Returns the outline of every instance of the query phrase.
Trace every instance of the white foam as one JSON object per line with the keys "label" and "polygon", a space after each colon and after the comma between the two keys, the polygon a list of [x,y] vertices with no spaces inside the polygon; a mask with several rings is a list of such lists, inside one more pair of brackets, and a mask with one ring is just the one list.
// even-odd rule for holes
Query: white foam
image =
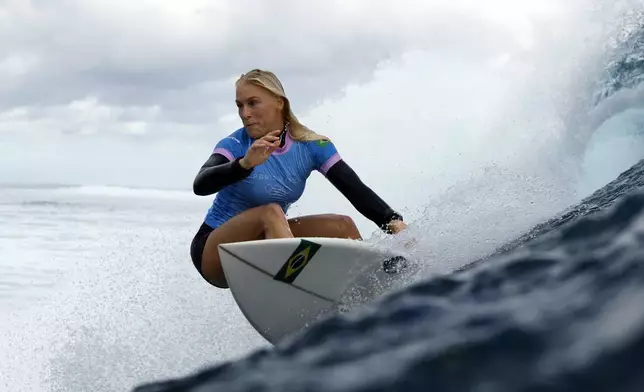
{"label": "white foam", "polygon": [[194,200],[195,196],[191,190],[177,190],[142,188],[136,188],[116,186],[98,185],[85,185],[73,187],[62,187],[54,190],[54,194],[67,194],[84,195],[103,196],[127,198],[150,198],[161,199]]}

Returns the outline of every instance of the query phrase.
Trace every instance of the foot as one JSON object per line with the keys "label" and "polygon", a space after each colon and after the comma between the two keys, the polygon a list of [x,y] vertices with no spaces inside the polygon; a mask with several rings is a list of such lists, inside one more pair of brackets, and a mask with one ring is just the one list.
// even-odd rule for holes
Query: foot
{"label": "foot", "polygon": [[394,257],[387,259],[383,262],[383,271],[390,274],[394,274],[398,273],[407,267],[407,261],[404,257],[400,256],[394,256]]}

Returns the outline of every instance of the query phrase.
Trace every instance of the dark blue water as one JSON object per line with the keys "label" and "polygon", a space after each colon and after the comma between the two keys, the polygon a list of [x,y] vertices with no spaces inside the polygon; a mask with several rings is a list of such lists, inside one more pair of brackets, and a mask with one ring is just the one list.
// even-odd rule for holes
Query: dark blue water
{"label": "dark blue water", "polygon": [[[475,261],[449,275],[430,279],[388,296],[361,310],[328,319],[271,348],[255,352],[241,359],[221,364],[181,378],[141,386],[137,391],[333,391],[337,392],[398,391],[612,391],[644,391],[644,317],[644,161],[640,161],[578,204],[527,232],[486,258]],[[642,52],[643,33],[627,42],[607,71],[599,97],[606,98],[624,89],[640,86],[644,70]]]}

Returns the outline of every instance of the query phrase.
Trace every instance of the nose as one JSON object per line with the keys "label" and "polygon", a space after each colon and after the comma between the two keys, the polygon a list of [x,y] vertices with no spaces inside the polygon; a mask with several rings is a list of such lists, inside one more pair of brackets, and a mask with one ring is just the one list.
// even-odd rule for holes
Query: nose
{"label": "nose", "polygon": [[248,106],[245,105],[240,108],[241,116],[244,119],[249,119],[251,115],[251,111],[248,107]]}

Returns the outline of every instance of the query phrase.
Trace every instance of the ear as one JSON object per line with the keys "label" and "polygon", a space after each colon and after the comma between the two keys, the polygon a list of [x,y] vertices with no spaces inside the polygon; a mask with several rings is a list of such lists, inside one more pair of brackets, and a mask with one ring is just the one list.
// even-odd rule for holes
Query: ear
{"label": "ear", "polygon": [[278,96],[277,99],[277,106],[280,111],[284,109],[285,102],[283,98]]}

